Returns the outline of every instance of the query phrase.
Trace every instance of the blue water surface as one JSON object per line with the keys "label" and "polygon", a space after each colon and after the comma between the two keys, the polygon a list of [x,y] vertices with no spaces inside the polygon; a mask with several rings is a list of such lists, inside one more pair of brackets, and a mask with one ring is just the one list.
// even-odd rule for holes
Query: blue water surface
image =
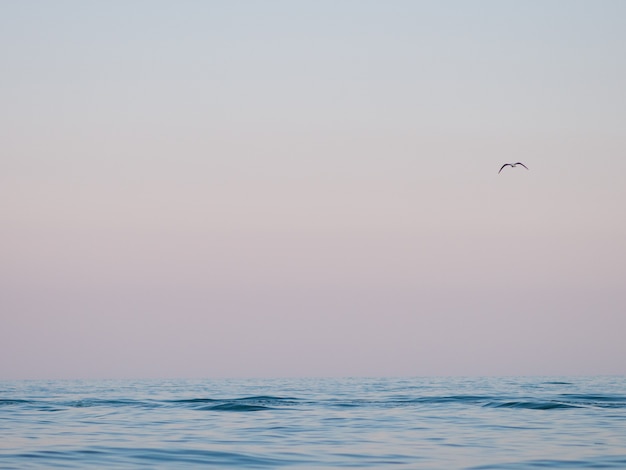
{"label": "blue water surface", "polygon": [[408,378],[288,379],[93,381],[0,381],[0,469],[87,468],[145,469],[150,468],[377,468],[444,469],[626,468],[626,377],[532,378]]}

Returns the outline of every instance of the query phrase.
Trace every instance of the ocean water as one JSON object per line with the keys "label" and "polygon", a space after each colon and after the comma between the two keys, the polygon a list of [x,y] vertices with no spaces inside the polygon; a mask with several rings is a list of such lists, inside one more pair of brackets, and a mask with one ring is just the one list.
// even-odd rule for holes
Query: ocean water
{"label": "ocean water", "polygon": [[138,469],[157,468],[321,468],[502,469],[550,468],[626,468],[626,377],[538,378],[390,378],[306,379],[91,381],[0,381],[0,469],[95,468]]}

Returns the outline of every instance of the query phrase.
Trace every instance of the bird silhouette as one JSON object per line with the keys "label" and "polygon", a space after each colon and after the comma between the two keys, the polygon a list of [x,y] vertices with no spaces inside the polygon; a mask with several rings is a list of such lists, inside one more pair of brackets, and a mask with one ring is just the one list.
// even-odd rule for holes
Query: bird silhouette
{"label": "bird silhouette", "polygon": [[518,165],[520,165],[528,170],[528,169],[524,164],[520,162],[515,162],[517,163],[507,163],[503,164],[499,171],[498,170],[498,175],[502,170],[502,169],[506,167],[506,166],[515,167]]}

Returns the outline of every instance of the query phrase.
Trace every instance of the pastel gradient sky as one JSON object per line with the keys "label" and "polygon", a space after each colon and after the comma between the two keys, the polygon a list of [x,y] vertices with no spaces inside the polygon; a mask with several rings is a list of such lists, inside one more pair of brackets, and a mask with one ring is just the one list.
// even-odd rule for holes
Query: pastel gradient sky
{"label": "pastel gradient sky", "polygon": [[[266,1],[157,1],[2,1],[0,11],[0,378],[83,378],[626,374],[626,2],[618,0],[368,1],[364,0]],[[531,170],[508,168],[496,174],[503,162],[523,161]]]}

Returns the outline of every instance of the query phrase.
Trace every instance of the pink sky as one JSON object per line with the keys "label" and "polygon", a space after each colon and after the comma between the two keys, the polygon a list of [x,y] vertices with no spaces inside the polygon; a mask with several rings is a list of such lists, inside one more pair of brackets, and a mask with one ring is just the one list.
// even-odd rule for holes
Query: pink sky
{"label": "pink sky", "polygon": [[[0,379],[24,378],[145,377],[626,374],[626,290],[625,133],[626,33],[621,24],[626,4],[612,1],[499,2],[139,2],[112,4],[68,1],[5,4],[0,19],[0,47],[5,58],[0,79],[0,165]],[[508,168],[497,174],[502,163],[522,161],[531,169]]]}

